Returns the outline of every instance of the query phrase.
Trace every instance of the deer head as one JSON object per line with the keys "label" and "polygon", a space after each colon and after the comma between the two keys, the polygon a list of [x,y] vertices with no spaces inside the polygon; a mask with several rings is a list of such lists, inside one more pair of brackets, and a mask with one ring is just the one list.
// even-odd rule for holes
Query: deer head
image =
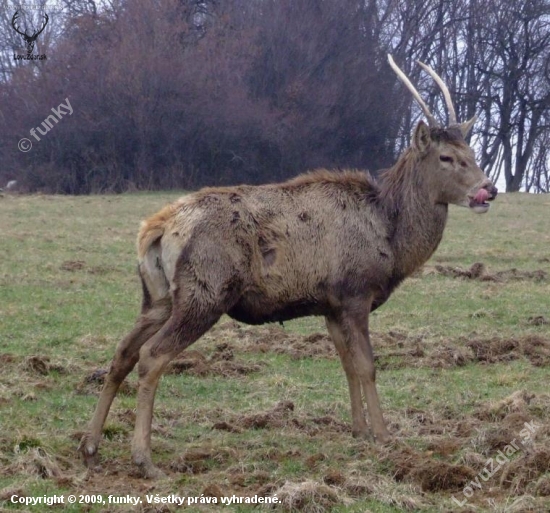
{"label": "deer head", "polygon": [[12,18],[12,26],[16,32],[22,36],[25,42],[27,51],[27,57],[33,54],[35,42],[39,34],[43,31],[47,24],[49,19],[48,15],[44,13],[44,22],[41,28],[37,31],[35,31],[32,35],[28,35],[25,30],[25,32],[20,31],[16,24],[19,17],[19,13],[20,12],[16,11]]}
{"label": "deer head", "polygon": [[458,123],[448,87],[432,68],[423,63],[417,62],[435,81],[442,91],[449,114],[449,127],[441,127],[418,92],[403,72],[395,63],[390,54],[388,56],[389,63],[399,78],[408,88],[426,116],[428,124],[421,120],[415,128],[410,148],[417,154],[422,175],[434,203],[454,204],[471,208],[475,213],[485,213],[489,208],[489,201],[495,199],[497,190],[476,163],[474,152],[465,139],[475,122],[476,116],[463,123]]}

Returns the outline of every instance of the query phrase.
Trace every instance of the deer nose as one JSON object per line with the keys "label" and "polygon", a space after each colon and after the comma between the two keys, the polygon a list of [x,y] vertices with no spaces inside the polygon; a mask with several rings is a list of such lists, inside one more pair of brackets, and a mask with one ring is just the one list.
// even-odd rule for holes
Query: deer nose
{"label": "deer nose", "polygon": [[480,188],[487,190],[489,194],[488,201],[491,201],[495,199],[498,193],[498,189],[493,185],[491,181],[488,180],[484,182]]}

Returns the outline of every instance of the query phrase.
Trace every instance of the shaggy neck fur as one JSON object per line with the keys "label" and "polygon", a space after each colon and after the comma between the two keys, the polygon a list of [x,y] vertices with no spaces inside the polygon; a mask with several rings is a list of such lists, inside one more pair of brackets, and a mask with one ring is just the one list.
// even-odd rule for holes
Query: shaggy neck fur
{"label": "shaggy neck fur", "polygon": [[381,175],[379,196],[381,205],[393,230],[391,240],[396,264],[395,269],[395,274],[403,278],[410,275],[427,261],[440,243],[447,219],[448,205],[437,203],[432,191],[427,183],[422,168],[426,163],[422,161],[416,150],[409,148],[402,156],[393,168],[388,169]]}

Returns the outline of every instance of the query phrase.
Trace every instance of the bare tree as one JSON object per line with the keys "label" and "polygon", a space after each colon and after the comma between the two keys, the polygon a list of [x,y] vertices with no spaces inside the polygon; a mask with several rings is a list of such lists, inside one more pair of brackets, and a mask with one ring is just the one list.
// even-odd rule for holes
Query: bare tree
{"label": "bare tree", "polygon": [[[504,173],[507,191],[517,191],[526,186],[526,177],[533,174],[532,166],[538,161],[540,166],[540,152],[545,150],[537,142],[548,130],[547,118],[550,111],[550,88],[548,63],[550,58],[550,3],[545,0],[530,0],[520,6],[506,2],[493,2],[482,5],[485,10],[475,28],[478,48],[476,59],[482,86],[481,100],[483,104],[484,119],[482,164],[495,179],[500,172]],[[539,182],[535,179],[530,185]]]}
{"label": "bare tree", "polygon": [[[550,0],[529,0],[520,5],[504,0],[302,0],[225,0],[133,0],[66,0],[50,9],[46,0],[35,1],[28,25],[37,28],[47,13],[50,21],[36,42],[47,61],[13,61],[13,49],[23,47],[21,36],[10,26],[14,12],[26,2],[0,1],[0,108],[0,181],[17,178],[31,190],[48,186],[55,192],[84,193],[131,188],[166,188],[242,182],[257,183],[286,178],[315,167],[386,167],[408,144],[408,135],[422,112],[402,91],[384,61],[387,50],[393,53],[419,87],[430,109],[446,119],[445,107],[432,82],[419,74],[415,59],[428,63],[442,74],[459,106],[458,117],[480,116],[471,143],[480,153],[482,167],[492,179],[505,179],[507,191],[523,189],[535,192],[547,191],[548,160],[546,151],[550,116]],[[77,108],[78,128],[62,124],[27,155],[18,151],[17,142],[68,94]]]}

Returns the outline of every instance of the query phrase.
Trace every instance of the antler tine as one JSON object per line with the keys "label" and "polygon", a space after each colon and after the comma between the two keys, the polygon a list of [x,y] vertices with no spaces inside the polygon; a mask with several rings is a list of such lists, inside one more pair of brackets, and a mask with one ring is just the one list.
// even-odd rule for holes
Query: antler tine
{"label": "antler tine", "polygon": [[456,114],[449,91],[447,86],[438,74],[429,66],[420,61],[417,61],[420,66],[433,78],[440,88],[444,96],[445,100],[449,113],[449,119],[450,125],[457,124]]}
{"label": "antler tine", "polygon": [[48,15],[45,12],[44,15],[45,21],[42,27],[35,35],[37,36],[44,30],[48,23],[49,19]]}
{"label": "antler tine", "polygon": [[19,13],[20,12],[16,11],[13,16],[12,19],[12,26],[16,32],[23,36],[27,35],[26,34],[20,31],[16,25],[17,18],[19,17]]}
{"label": "antler tine", "polygon": [[429,122],[429,125],[437,128],[438,124],[435,118],[431,113],[426,103],[425,103],[416,89],[404,73],[395,63],[391,55],[392,54],[388,54],[388,60],[390,65],[401,81],[405,84],[412,94],[415,99],[418,103],[422,109]]}

